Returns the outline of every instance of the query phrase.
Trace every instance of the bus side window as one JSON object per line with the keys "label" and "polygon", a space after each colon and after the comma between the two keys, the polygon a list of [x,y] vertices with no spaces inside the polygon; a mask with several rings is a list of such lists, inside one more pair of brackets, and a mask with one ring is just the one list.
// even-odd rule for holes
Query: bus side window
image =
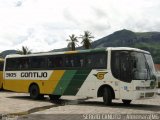
{"label": "bus side window", "polygon": [[0,71],[3,71],[4,62],[2,61],[0,61]]}
{"label": "bus side window", "polygon": [[92,59],[93,55],[92,56],[91,54],[87,56],[86,59],[86,67],[88,68],[92,68],[93,67],[92,62],[93,64],[93,57]]}
{"label": "bus side window", "polygon": [[76,63],[75,58],[75,56],[73,55],[69,55],[65,56],[65,67],[71,68],[75,67],[75,61]]}
{"label": "bus side window", "polygon": [[45,63],[45,58],[41,57],[34,57],[32,58],[31,59],[31,68],[36,69],[44,69],[46,64],[45,65],[46,61]]}
{"label": "bus side window", "polygon": [[49,68],[54,68],[55,67],[55,63],[53,62],[55,62],[54,57],[50,57],[47,59],[48,63],[47,61],[48,65]]}
{"label": "bus side window", "polygon": [[83,55],[79,54],[75,55],[73,57],[74,64],[74,67],[78,68],[79,66],[80,68],[84,67],[85,63],[84,65],[84,59]]}
{"label": "bus side window", "polygon": [[75,62],[76,60],[76,67],[81,67],[81,68],[85,66],[85,60],[83,55],[77,55],[76,58]]}
{"label": "bus side window", "polygon": [[63,67],[64,67],[63,59],[64,58],[60,56],[56,56],[54,60],[54,64],[56,68]]}
{"label": "bus side window", "polygon": [[65,59],[65,67],[71,67],[71,63],[70,56],[66,56]]}
{"label": "bus side window", "polygon": [[107,63],[106,57],[107,59],[106,54],[102,53],[97,53],[96,55],[95,53],[94,66],[92,67],[97,68],[105,68],[106,70],[106,61]]}
{"label": "bus side window", "polygon": [[84,59],[82,57],[80,60],[80,67],[84,67],[85,66],[84,61]]}
{"label": "bus side window", "polygon": [[7,58],[6,61],[6,68],[5,68],[7,71],[12,70],[17,70],[19,63],[18,65],[17,59],[13,58]]}
{"label": "bus side window", "polygon": [[18,61],[17,60],[19,67],[18,65],[18,69],[23,70],[25,70],[29,68],[29,58],[19,58]]}
{"label": "bus side window", "polygon": [[101,69],[99,68],[104,69],[102,68],[106,69],[107,57],[105,53],[96,53],[94,54],[88,54],[86,57],[86,67],[88,68],[97,69]]}
{"label": "bus side window", "polygon": [[75,55],[69,55],[65,56],[65,67],[69,68],[70,69],[76,68],[80,68],[84,67],[84,59],[82,55],[77,54]]}

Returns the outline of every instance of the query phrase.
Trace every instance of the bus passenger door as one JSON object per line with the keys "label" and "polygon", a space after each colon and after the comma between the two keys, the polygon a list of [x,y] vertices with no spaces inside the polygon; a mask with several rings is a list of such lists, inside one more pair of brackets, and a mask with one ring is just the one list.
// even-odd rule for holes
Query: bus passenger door
{"label": "bus passenger door", "polygon": [[132,95],[128,92],[132,89],[131,86],[132,88],[131,81],[131,76],[129,58],[129,52],[127,51],[112,51],[111,56],[111,68],[113,77],[117,80],[119,89],[118,92],[119,90],[119,97],[117,98],[126,98],[126,96],[129,96]]}
{"label": "bus passenger door", "polygon": [[133,86],[131,83],[132,79],[131,70],[130,59],[129,54],[126,50],[125,52],[121,52],[120,55],[120,60],[119,64],[120,68],[120,77],[119,75],[120,79],[119,77],[120,81],[120,98],[123,99],[127,99],[132,98],[132,94],[131,94]]}

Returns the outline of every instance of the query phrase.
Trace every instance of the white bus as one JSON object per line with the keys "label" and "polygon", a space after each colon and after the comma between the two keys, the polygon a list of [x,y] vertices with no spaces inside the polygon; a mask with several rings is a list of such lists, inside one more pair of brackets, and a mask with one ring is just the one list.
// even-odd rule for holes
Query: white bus
{"label": "white bus", "polygon": [[95,49],[75,51],[63,52],[37,54],[23,55],[9,55],[5,58],[4,69],[4,89],[11,90],[11,91],[29,93],[31,98],[36,99],[43,97],[45,95],[49,95],[50,99],[59,99],[63,95],[69,95],[87,97],[103,97],[104,105],[109,105],[112,103],[112,99],[121,99],[124,104],[129,104],[133,100],[151,98],[155,96],[156,90],[156,83],[155,70],[152,58],[149,52],[134,48],[124,47],[109,47],[107,48]]}

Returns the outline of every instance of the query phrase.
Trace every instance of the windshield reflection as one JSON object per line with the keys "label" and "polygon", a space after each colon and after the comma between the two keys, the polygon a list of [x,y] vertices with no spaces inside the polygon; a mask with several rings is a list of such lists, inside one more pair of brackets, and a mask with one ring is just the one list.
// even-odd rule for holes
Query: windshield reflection
{"label": "windshield reflection", "polygon": [[132,70],[133,74],[131,75],[133,75],[133,79],[138,80],[138,79],[141,80],[146,80],[151,79],[155,72],[153,61],[151,55],[142,53],[135,52],[131,52],[131,57],[133,60]]}
{"label": "windshield reflection", "polygon": [[131,82],[133,80],[149,80],[153,79],[154,73],[155,75],[155,70],[153,61],[151,55],[146,53],[131,51],[112,51],[111,60],[111,68],[113,76],[118,79],[125,82]]}

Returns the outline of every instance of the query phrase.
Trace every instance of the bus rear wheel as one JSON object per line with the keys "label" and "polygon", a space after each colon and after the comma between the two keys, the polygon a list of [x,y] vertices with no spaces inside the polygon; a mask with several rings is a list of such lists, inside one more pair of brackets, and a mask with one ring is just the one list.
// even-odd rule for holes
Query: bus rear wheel
{"label": "bus rear wheel", "polygon": [[30,97],[35,100],[43,97],[44,96],[40,94],[40,91],[38,85],[34,84],[32,85],[31,85],[29,89]]}
{"label": "bus rear wheel", "polygon": [[60,100],[58,99],[62,96],[60,95],[49,95],[50,100]]}
{"label": "bus rear wheel", "polygon": [[105,105],[111,105],[112,103],[112,93],[110,89],[106,87],[103,89],[103,101]]}
{"label": "bus rear wheel", "polygon": [[130,100],[122,99],[123,104],[127,105],[131,105],[130,104],[132,100]]}

